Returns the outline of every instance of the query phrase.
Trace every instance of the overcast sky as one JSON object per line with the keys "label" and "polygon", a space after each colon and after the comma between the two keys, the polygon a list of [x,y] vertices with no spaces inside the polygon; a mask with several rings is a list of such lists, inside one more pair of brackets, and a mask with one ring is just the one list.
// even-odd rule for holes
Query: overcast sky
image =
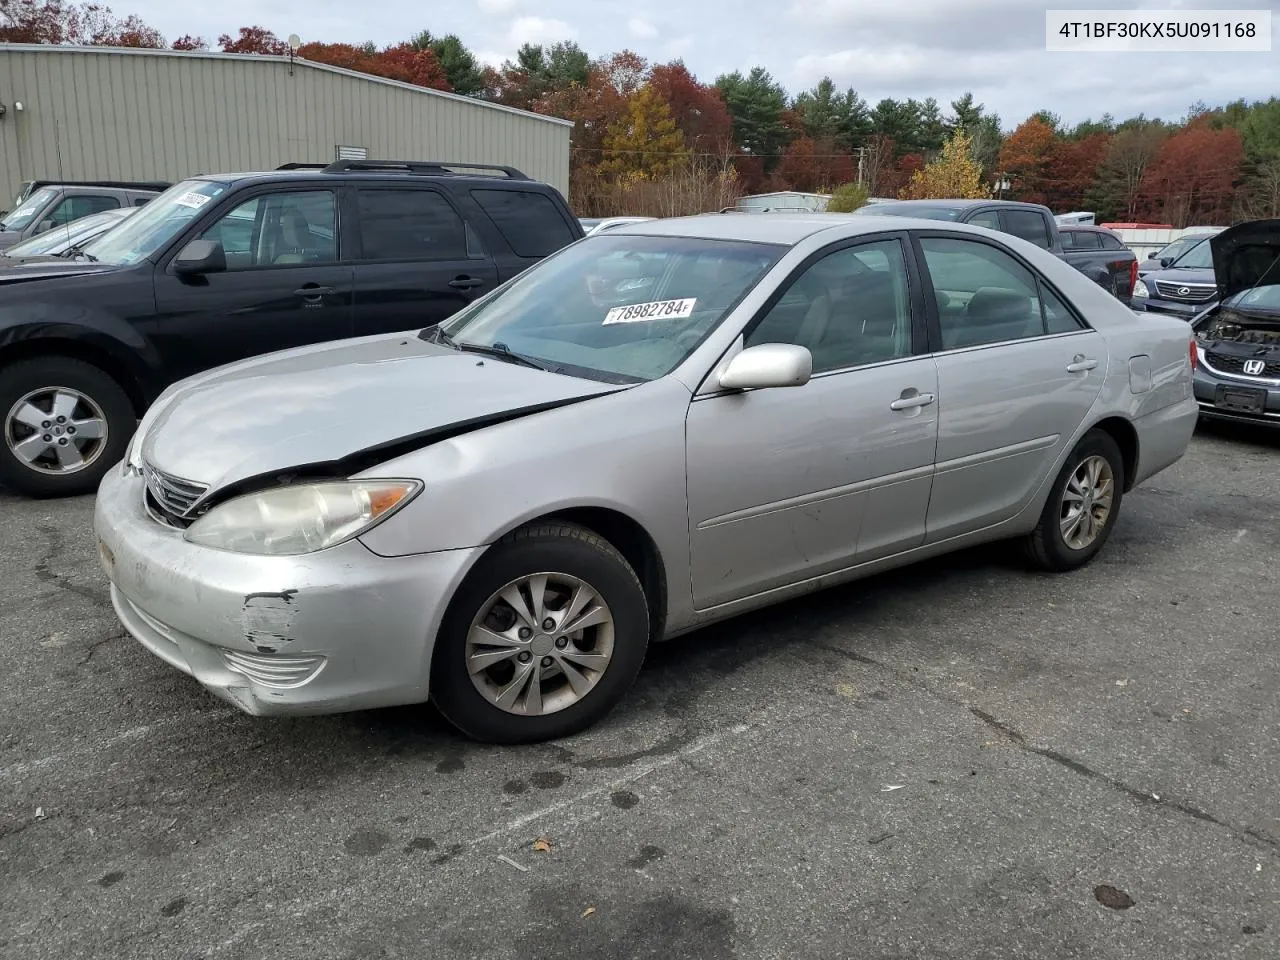
{"label": "overcast sky", "polygon": [[829,74],[840,87],[852,86],[871,104],[883,97],[936,97],[944,107],[967,89],[999,115],[1008,129],[1037,109],[1051,109],[1069,123],[1108,112],[1121,119],[1141,112],[1174,120],[1198,99],[1214,105],[1238,98],[1264,99],[1280,92],[1280,40],[1273,40],[1273,53],[1216,54],[1050,53],[1045,51],[1045,9],[1272,9],[1273,35],[1280,32],[1280,0],[1142,0],[1121,5],[1092,0],[721,0],[461,0],[438,4],[409,0],[376,0],[363,4],[342,0],[223,0],[215,4],[178,5],[168,0],[109,0],[117,15],[133,11],[163,32],[170,41],[187,32],[214,42],[219,34],[257,23],[284,37],[296,32],[304,41],[393,43],[426,29],[438,34],[454,32],[487,63],[499,64],[525,42],[577,41],[592,57],[627,48],[658,62],[680,57],[699,78],[709,82],[721,73],[763,65],[793,94]]}

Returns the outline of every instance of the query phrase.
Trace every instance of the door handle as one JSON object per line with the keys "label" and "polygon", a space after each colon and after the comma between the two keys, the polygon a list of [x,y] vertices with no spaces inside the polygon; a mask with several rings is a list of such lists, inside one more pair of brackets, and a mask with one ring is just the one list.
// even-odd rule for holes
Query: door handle
{"label": "door handle", "polygon": [[891,402],[889,406],[891,410],[898,411],[913,409],[923,407],[932,404],[936,398],[933,393],[924,393],[915,395],[908,397],[902,397]]}
{"label": "door handle", "polygon": [[468,277],[459,277],[449,282],[450,287],[458,289],[469,289],[485,284],[483,279]]}
{"label": "door handle", "polygon": [[316,285],[305,285],[293,291],[295,295],[311,300],[317,300],[324,296],[334,294],[333,287]]}
{"label": "door handle", "polygon": [[1067,365],[1066,370],[1071,373],[1088,371],[1097,367],[1098,363],[1097,359],[1086,358],[1082,355],[1076,355],[1071,362]]}

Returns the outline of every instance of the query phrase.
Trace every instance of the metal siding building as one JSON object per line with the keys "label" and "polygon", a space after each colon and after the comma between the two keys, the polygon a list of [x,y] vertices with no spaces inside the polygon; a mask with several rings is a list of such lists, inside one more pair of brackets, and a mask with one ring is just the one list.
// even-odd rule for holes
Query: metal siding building
{"label": "metal siding building", "polygon": [[51,178],[79,179],[178,180],[197,174],[272,169],[286,162],[327,162],[336,158],[338,146],[365,148],[368,159],[425,160],[505,164],[552,185],[568,196],[571,122],[428,89],[286,57],[134,49],[0,44],[0,189],[0,210],[8,206],[24,181]]}

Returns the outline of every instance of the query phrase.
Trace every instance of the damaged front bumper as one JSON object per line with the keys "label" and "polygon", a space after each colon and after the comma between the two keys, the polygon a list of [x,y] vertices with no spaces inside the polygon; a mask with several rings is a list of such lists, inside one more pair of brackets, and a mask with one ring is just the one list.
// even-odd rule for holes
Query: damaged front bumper
{"label": "damaged front bumper", "polygon": [[94,524],[101,560],[110,580],[112,602],[124,628],[150,651],[196,679],[211,692],[253,715],[330,713],[426,701],[433,643],[445,606],[482,547],[393,558],[377,557],[356,539],[309,555],[285,557],[244,555],[190,544],[179,531],[159,525],[144,511],[142,478],[113,469],[100,485]]}

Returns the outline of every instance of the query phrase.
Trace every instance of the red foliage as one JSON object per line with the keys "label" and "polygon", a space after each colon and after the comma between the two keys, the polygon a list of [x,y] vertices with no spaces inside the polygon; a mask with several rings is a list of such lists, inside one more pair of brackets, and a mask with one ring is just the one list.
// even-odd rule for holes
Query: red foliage
{"label": "red foliage", "polygon": [[600,72],[609,84],[624,98],[636,92],[645,81],[649,63],[644,58],[630,50],[624,50],[598,61],[592,65],[592,70]]}
{"label": "red foliage", "polygon": [[207,44],[204,38],[193,36],[188,34],[174,41],[171,45],[171,49],[186,51],[202,50],[207,48]]}
{"label": "red foliage", "polygon": [[313,43],[301,45],[297,54],[302,59],[410,84],[444,90],[451,90],[444,72],[433,52],[429,49],[419,50],[407,44],[401,44],[370,55],[366,49],[343,43]]}
{"label": "red foliage", "polygon": [[1079,210],[1084,207],[1086,194],[1096,179],[1099,169],[1107,154],[1111,139],[1109,134],[1100,132],[1078,141],[1058,140],[1050,148],[1045,166],[1045,176],[1041,191],[1048,206],[1057,211]]}
{"label": "red foliage", "polygon": [[733,163],[743,194],[761,193],[769,182],[764,170],[764,163],[761,157],[744,154],[740,154],[734,157]]}
{"label": "red foliage", "polygon": [[678,127],[684,135],[686,142],[695,153],[726,154],[732,143],[732,118],[719,92],[715,87],[699,83],[681,61],[666,64],[656,65],[650,71],[649,82],[667,104]]}
{"label": "red foliage", "polygon": [[1045,191],[1051,154],[1060,142],[1053,128],[1038,116],[1032,116],[1015,129],[1005,141],[1000,151],[998,163],[1001,171],[1010,175],[1017,199],[1037,203],[1047,203]]}
{"label": "red foliage", "polygon": [[288,44],[277,37],[270,31],[260,26],[240,27],[238,38],[223,33],[217,40],[222,51],[228,53],[278,55],[287,55],[289,51]]}
{"label": "red foliage", "polygon": [[806,136],[799,136],[792,141],[774,173],[777,189],[790,189],[810,192],[833,189],[854,179],[855,175],[853,157],[838,150],[835,144],[828,140],[816,141]]}
{"label": "red foliage", "polygon": [[0,0],[0,42],[159,48],[164,46],[163,36],[135,15],[117,18],[110,8],[96,3],[78,4],[61,0]]}
{"label": "red foliage", "polygon": [[1164,142],[1154,163],[1148,167],[1143,179],[1141,195],[1144,217],[1171,223],[1179,227],[1194,223],[1230,223],[1235,192],[1242,174],[1244,151],[1241,133],[1235,128],[1213,129],[1206,123],[1193,122]]}
{"label": "red foliage", "polygon": [[923,169],[925,165],[925,158],[919,153],[904,154],[892,167],[881,171],[875,190],[876,196],[897,197],[899,193],[910,181],[913,174],[918,171]]}
{"label": "red foliage", "polygon": [[594,167],[603,157],[603,144],[606,130],[625,115],[626,100],[615,85],[616,77],[612,78],[597,64],[589,68],[587,85],[583,86],[576,84],[547,92],[530,105],[532,111],[573,120],[575,125],[571,140],[573,147],[573,166],[575,170]]}

